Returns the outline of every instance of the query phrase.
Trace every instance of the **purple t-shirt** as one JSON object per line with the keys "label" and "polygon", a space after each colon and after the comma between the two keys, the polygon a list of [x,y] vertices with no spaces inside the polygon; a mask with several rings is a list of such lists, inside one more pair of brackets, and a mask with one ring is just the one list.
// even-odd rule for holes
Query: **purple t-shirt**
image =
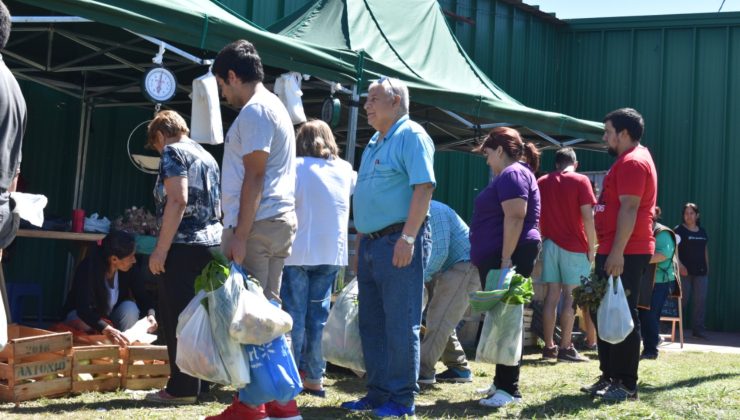
{"label": "purple t-shirt", "polygon": [[503,246],[504,220],[504,213],[501,203],[508,200],[518,198],[527,200],[527,210],[519,242],[540,242],[540,235],[538,229],[538,224],[540,213],[540,196],[537,181],[534,175],[527,165],[520,163],[515,163],[504,169],[475,199],[472,221],[470,228],[471,260],[473,264],[477,266],[487,259],[501,254]]}

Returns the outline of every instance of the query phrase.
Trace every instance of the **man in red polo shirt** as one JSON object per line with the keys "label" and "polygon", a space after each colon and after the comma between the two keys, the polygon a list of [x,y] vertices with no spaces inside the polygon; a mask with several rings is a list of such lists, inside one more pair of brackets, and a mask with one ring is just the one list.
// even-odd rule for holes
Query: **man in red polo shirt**
{"label": "man in red polo shirt", "polygon": [[[575,172],[578,165],[575,151],[569,147],[558,149],[555,155],[555,171],[542,177],[538,181],[541,198],[541,207],[540,230],[543,237],[542,260],[542,280],[547,286],[543,317],[544,342],[543,358],[572,362],[584,362],[589,360],[578,353],[572,344],[571,338],[575,314],[573,308],[572,290],[579,285],[582,277],[589,277],[596,244],[596,235],[594,227],[593,207],[596,202],[589,178]],[[562,295],[563,303],[560,319],[561,334],[560,349],[556,345],[553,338],[558,304]]]}
{"label": "man in red polo shirt", "polygon": [[618,157],[604,179],[602,192],[595,210],[595,222],[599,245],[596,260],[596,273],[600,276],[621,276],[623,287],[628,294],[627,300],[635,327],[625,340],[617,344],[611,344],[598,339],[598,353],[602,375],[592,386],[582,387],[582,391],[596,395],[607,401],[621,401],[637,398],[637,377],[640,349],[640,325],[636,306],[639,295],[641,277],[655,249],[655,242],[652,232],[652,222],[657,194],[657,172],[650,153],[640,142],[644,129],[643,117],[635,110],[627,107],[610,112],[605,118],[605,133],[603,139],[608,145],[608,154]]}

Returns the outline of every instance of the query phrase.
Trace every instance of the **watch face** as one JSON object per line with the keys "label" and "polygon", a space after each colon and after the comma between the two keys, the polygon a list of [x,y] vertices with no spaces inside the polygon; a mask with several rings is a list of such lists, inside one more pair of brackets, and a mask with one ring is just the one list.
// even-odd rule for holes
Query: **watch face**
{"label": "watch face", "polygon": [[154,102],[161,103],[168,101],[175,95],[177,87],[176,79],[174,73],[163,67],[154,67],[145,73],[143,83],[144,94],[151,100]]}

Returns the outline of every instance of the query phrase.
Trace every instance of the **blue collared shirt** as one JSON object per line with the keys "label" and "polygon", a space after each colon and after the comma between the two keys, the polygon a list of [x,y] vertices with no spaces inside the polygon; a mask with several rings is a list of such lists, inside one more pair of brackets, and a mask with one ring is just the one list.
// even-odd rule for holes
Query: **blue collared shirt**
{"label": "blue collared shirt", "polygon": [[353,200],[354,221],[357,230],[362,233],[372,233],[393,224],[407,221],[414,185],[429,183],[436,184],[433,168],[434,145],[424,128],[412,121],[405,115],[394,124],[383,139],[379,140],[379,133],[375,133],[363,153]]}
{"label": "blue collared shirt", "polygon": [[432,236],[432,251],[425,272],[425,282],[430,281],[435,274],[446,271],[456,263],[470,260],[469,228],[456,212],[447,205],[433,200],[430,204],[430,225]]}

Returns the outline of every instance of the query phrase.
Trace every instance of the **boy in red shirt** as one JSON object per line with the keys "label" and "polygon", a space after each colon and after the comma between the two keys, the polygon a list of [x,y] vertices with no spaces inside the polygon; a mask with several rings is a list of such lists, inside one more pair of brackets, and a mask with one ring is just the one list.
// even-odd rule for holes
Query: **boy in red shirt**
{"label": "boy in red shirt", "polygon": [[[579,285],[582,277],[589,277],[595,252],[596,238],[594,226],[593,207],[596,202],[589,178],[575,172],[578,165],[575,152],[571,147],[558,149],[555,155],[555,171],[542,177],[538,181],[541,199],[541,207],[540,230],[543,237],[542,257],[542,281],[547,284],[547,292],[544,305],[543,324],[545,346],[542,358],[573,362],[584,362],[589,360],[578,354],[571,341],[574,317],[572,290]],[[559,350],[554,341],[554,332],[557,308],[562,293],[563,303],[560,319],[562,333]]]}
{"label": "boy in red shirt", "polygon": [[649,150],[639,143],[644,130],[644,119],[635,109],[623,108],[610,112],[605,118],[605,133],[603,139],[608,145],[608,154],[618,157],[605,177],[601,195],[595,209],[595,222],[599,245],[596,260],[596,273],[600,276],[621,276],[623,287],[628,293],[627,300],[635,327],[622,343],[612,344],[598,339],[598,353],[602,375],[592,386],[582,387],[582,391],[596,395],[607,401],[620,401],[637,398],[637,376],[640,348],[640,324],[636,306],[639,295],[641,277],[655,249],[655,242],[652,232],[652,222],[657,194],[657,172]]}

